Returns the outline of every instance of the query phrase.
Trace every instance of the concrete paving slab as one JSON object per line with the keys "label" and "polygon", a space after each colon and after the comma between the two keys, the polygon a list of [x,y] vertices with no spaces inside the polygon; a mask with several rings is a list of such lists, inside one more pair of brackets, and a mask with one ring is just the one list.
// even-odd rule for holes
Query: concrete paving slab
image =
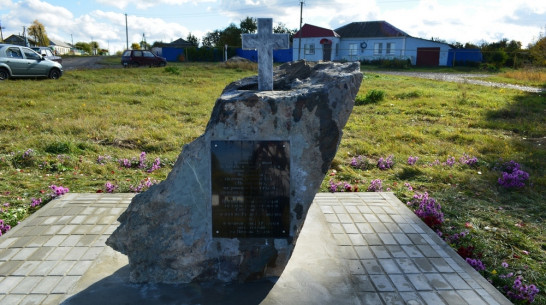
{"label": "concrete paving slab", "polygon": [[160,284],[133,284],[128,282],[128,258],[106,246],[104,242],[117,226],[117,217],[126,209],[134,194],[68,194],[52,201],[12,230],[0,238],[0,304],[54,304],[75,305],[98,304],[259,304],[267,305],[288,304],[435,304],[512,304],[473,269],[391,193],[320,193],[315,198],[291,259],[280,278],[268,278],[254,283],[198,283],[174,285]]}

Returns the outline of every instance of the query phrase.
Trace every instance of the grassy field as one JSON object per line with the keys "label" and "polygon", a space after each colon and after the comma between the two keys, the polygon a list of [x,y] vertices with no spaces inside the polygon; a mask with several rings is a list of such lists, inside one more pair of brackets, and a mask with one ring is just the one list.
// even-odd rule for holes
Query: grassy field
{"label": "grassy field", "polygon": [[[328,191],[335,185],[338,191],[353,190],[366,191],[374,180],[381,180],[381,190],[392,191],[404,202],[412,200],[413,196],[426,192],[442,206],[443,222],[431,224],[463,256],[483,261],[486,270],[480,271],[502,291],[506,284],[510,291],[516,276],[522,276],[524,285],[535,284],[540,290],[533,304],[546,304],[546,242],[544,221],[546,214],[546,102],[544,96],[511,90],[451,83],[366,72],[357,100],[363,104],[356,106],[346,127],[339,151],[323,184],[322,191]],[[12,225],[23,219],[51,198],[50,185],[67,187],[72,192],[126,192],[145,187],[152,181],[164,179],[183,146],[203,133],[216,99],[229,82],[256,73],[245,69],[226,68],[219,64],[170,64],[166,68],[112,69],[69,71],[60,80],[12,80],[0,83],[0,204],[4,204],[0,218]],[[529,176],[522,188],[505,188],[499,184],[505,161],[516,161]],[[376,164],[392,155],[393,164],[385,162],[382,170]],[[372,90],[381,91],[382,98],[370,98]],[[408,157],[419,157],[415,165],[408,164]],[[498,75],[499,79],[519,78],[513,75]],[[509,272],[515,275],[503,279]]]}

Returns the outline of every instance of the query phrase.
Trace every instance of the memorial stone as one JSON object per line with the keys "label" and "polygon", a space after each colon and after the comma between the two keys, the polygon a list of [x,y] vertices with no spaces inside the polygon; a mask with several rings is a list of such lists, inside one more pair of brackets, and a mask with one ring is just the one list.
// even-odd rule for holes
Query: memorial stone
{"label": "memorial stone", "polygon": [[259,91],[257,76],[243,79],[228,85],[216,102],[204,134],[184,147],[168,177],[159,184],[136,196],[119,219],[120,225],[107,241],[109,246],[128,256],[131,282],[187,283],[194,281],[246,281],[268,276],[279,276],[290,257],[310,205],[324,178],[335,155],[362,79],[358,63],[322,63],[312,64],[299,61],[285,64],[276,69],[273,78],[276,91]]}

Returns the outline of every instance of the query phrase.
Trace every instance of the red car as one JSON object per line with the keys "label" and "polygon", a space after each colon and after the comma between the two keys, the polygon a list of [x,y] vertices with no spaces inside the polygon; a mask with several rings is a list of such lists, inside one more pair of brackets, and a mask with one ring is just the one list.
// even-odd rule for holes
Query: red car
{"label": "red car", "polygon": [[165,66],[167,63],[166,59],[162,57],[156,55],[150,51],[144,50],[127,50],[122,54],[121,62],[124,67],[153,66]]}

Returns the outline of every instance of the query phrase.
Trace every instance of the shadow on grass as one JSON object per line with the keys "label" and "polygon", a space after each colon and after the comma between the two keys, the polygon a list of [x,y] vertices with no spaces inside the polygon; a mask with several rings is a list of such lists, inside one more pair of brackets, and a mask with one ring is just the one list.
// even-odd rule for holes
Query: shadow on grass
{"label": "shadow on grass", "polygon": [[545,94],[524,94],[516,97],[513,102],[508,107],[501,109],[486,112],[486,120],[485,125],[490,128],[497,129],[502,129],[516,133],[526,137],[530,137],[534,138],[546,136],[546,101]]}
{"label": "shadow on grass", "polygon": [[204,305],[223,304],[258,304],[263,301],[274,285],[273,281],[264,280],[250,283],[216,283],[212,282],[183,284],[135,284],[129,283],[129,265],[121,268],[113,274],[95,283],[61,303],[63,305],[95,305],[146,304],[150,305],[159,304],[200,304]]}
{"label": "shadow on grass", "polygon": [[[513,190],[502,190],[498,193],[504,203],[509,203],[523,208],[538,219],[546,218],[545,206],[546,190],[546,177],[544,173],[546,166],[546,100],[543,94],[526,93],[516,96],[513,102],[502,109],[487,112],[482,123],[484,127],[497,130],[501,130],[512,134],[504,141],[518,156],[513,156],[515,161],[522,164],[522,168],[529,173],[531,177],[524,190],[519,191]],[[501,160],[488,160],[493,164]]]}

